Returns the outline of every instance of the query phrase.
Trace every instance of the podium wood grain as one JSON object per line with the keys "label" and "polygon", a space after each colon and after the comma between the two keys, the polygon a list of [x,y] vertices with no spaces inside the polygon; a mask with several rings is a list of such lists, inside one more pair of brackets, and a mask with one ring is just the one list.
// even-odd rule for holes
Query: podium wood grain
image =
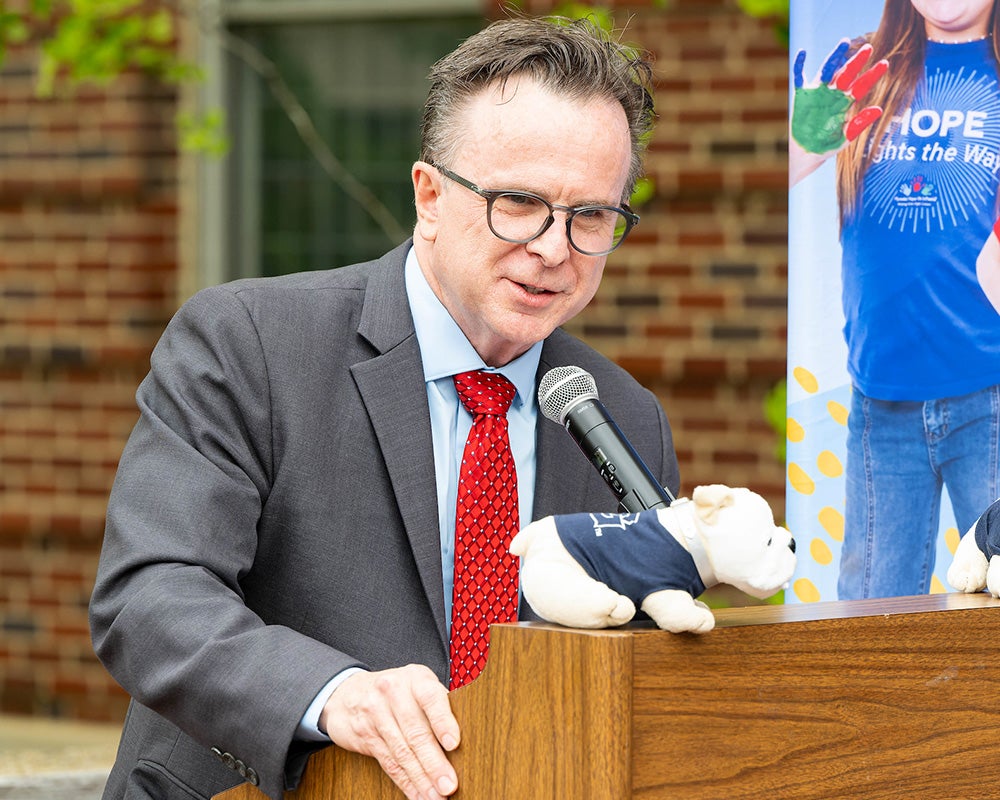
{"label": "podium wood grain", "polygon": [[[1000,785],[1000,758],[995,747],[1000,730],[1000,603],[986,595],[950,595],[717,610],[718,627],[707,635],[675,635],[639,625],[595,633],[531,623],[493,627],[490,661],[478,680],[452,694],[452,706],[464,732],[462,745],[452,758],[461,780],[457,799],[592,800],[730,800],[772,798],[779,800],[900,800],[986,797]],[[288,800],[398,800],[403,797],[372,760],[331,747],[312,756],[299,790],[285,794]],[[265,795],[246,785],[217,796],[217,800],[261,800]]]}

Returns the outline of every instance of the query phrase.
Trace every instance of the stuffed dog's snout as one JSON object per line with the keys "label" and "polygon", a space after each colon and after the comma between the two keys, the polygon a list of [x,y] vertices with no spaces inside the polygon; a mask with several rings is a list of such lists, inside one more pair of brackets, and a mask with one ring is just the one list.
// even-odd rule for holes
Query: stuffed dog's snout
{"label": "stuffed dog's snout", "polygon": [[[793,537],[789,534],[787,545],[790,551],[794,554],[796,551],[796,543]],[[773,537],[767,541],[767,545],[770,546],[773,542]],[[781,530],[783,534],[787,531],[779,527],[777,530]]]}

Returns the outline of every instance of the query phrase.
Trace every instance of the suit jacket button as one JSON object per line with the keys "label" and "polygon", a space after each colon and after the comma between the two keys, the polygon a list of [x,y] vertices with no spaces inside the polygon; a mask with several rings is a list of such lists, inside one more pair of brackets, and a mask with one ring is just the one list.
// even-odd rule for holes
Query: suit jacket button
{"label": "suit jacket button", "polygon": [[246,777],[247,768],[245,764],[242,760],[237,759],[235,762],[235,769],[242,777]]}
{"label": "suit jacket button", "polygon": [[259,776],[253,768],[247,767],[245,776],[247,781],[251,784],[255,786],[259,786]]}
{"label": "suit jacket button", "polygon": [[212,747],[211,752],[216,758],[222,761],[223,757],[223,752],[217,747]]}
{"label": "suit jacket button", "polygon": [[224,752],[222,755],[222,761],[225,766],[230,769],[235,769],[236,764],[236,760],[232,754],[228,752]]}

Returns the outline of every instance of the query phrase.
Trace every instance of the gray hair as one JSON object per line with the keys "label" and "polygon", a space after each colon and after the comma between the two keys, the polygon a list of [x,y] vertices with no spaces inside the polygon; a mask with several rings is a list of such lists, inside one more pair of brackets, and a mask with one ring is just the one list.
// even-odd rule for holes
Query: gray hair
{"label": "gray hair", "polygon": [[495,84],[502,88],[511,77],[529,76],[548,90],[579,100],[601,97],[613,99],[622,106],[629,124],[632,153],[624,200],[628,198],[642,172],[642,155],[655,119],[651,92],[652,68],[644,54],[613,40],[609,34],[586,19],[576,20],[552,17],[544,19],[519,18],[496,21],[468,39],[432,67],[429,76],[431,84],[422,118],[420,159],[427,162],[446,164],[452,161],[460,142],[456,120],[469,101],[486,88]]}

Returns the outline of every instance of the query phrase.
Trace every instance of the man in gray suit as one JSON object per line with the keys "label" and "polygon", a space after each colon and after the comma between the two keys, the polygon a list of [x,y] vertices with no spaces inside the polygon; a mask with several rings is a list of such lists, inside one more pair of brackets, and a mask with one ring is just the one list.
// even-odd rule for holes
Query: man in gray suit
{"label": "man in gray suit", "polygon": [[170,322],[152,356],[150,373],[136,392],[141,416],[123,454],[112,494],[91,617],[96,653],[133,699],[105,798],[206,798],[248,779],[276,800],[298,781],[308,754],[330,743],[374,757],[410,799],[453,795],[459,780],[446,756],[461,740],[448,700],[448,635],[458,463],[471,418],[458,401],[451,375],[477,369],[503,373],[518,390],[508,416],[522,522],[555,513],[616,510],[615,498],[560,426],[538,418],[537,379],[555,365],[578,365],[594,376],[604,402],[658,479],[676,493],[679,479],[669,424],[656,398],[619,368],[557,327],[580,311],[596,293],[606,259],[637,220],[625,204],[640,172],[642,143],[652,124],[649,64],[589,25],[518,19],[493,23],[434,66],[424,117],[422,151],[412,170],[417,220],[413,238],[375,262],[273,279],[242,281],[201,291]]}

